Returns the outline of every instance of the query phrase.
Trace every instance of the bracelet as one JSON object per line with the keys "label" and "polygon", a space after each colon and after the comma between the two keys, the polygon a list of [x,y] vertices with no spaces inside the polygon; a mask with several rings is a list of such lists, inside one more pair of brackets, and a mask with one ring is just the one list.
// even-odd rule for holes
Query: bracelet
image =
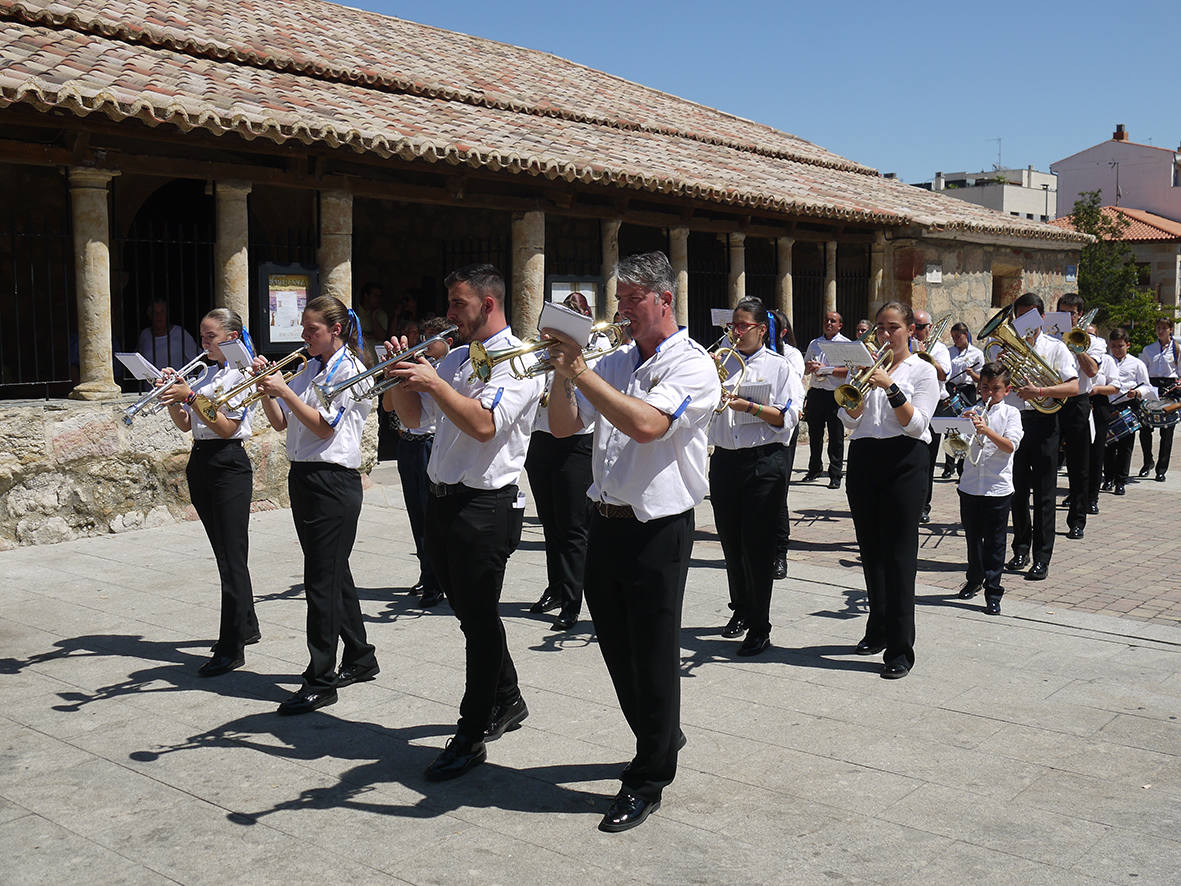
{"label": "bracelet", "polygon": [[584,365],[584,367],[576,373],[570,377],[571,384],[582,374],[590,367]]}
{"label": "bracelet", "polygon": [[755,418],[760,416],[763,409],[762,404],[755,404],[755,409],[754,414]]}
{"label": "bracelet", "polygon": [[889,404],[892,408],[897,408],[903,405],[907,402],[907,397],[896,384],[892,384],[887,390],[887,397]]}
{"label": "bracelet", "polygon": [[189,394],[185,399],[185,403],[191,406],[194,402],[196,398],[196,392],[191,390]]}
{"label": "bracelet", "polygon": [[747,401],[748,405],[743,411],[748,414],[751,414],[755,406],[755,404],[751,401]]}

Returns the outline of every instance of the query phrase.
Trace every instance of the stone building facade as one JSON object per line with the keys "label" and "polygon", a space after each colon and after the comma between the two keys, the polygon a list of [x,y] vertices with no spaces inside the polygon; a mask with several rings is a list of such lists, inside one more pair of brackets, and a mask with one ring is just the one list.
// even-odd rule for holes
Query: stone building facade
{"label": "stone building facade", "polygon": [[[891,297],[980,317],[1023,290],[1060,293],[1083,237],[915,189],[803,139],[537,52],[311,0],[230,5],[85,0],[47,4],[0,0],[0,190],[0,307],[23,318],[20,336],[0,331],[0,399],[33,439],[0,478],[0,545],[67,536],[47,513],[52,498],[71,533],[100,532],[187,513],[177,462],[186,441],[140,420],[130,432],[112,425],[130,395],[111,358],[116,349],[130,350],[153,299],[165,298],[175,323],[192,331],[205,310],[230,305],[257,328],[267,316],[258,278],[267,265],[298,266],[315,272],[319,289],[349,302],[366,279],[439,311],[445,272],[470,261],[494,261],[512,279],[508,308],[515,332],[529,337],[555,277],[595,280],[601,317],[615,311],[613,267],[620,255],[659,248],[668,252],[678,275],[677,319],[703,342],[716,338],[708,312],[756,293],[792,317],[804,342],[816,334],[826,308],[861,317]],[[266,433],[253,449],[264,464],[256,497],[260,505],[282,504],[280,462]],[[87,493],[94,471],[116,476],[125,466],[125,497]],[[89,428],[80,436],[58,445],[62,424]]]}

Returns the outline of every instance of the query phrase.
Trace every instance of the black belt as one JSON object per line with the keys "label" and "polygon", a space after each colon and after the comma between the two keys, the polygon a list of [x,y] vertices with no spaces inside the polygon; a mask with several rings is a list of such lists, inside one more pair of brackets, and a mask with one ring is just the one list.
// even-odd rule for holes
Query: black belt
{"label": "black belt", "polygon": [[474,492],[478,491],[459,483],[451,484],[441,484],[428,481],[428,487],[432,496],[436,498],[442,498],[462,492]]}
{"label": "black belt", "polygon": [[193,444],[194,448],[222,448],[228,445],[243,445],[242,439],[194,439]]}
{"label": "black belt", "polygon": [[597,512],[604,517],[613,519],[617,518],[636,519],[634,509],[628,505],[615,505],[599,501],[593,503]]}
{"label": "black belt", "polygon": [[742,456],[752,457],[766,455],[773,455],[777,451],[785,449],[782,443],[769,443],[751,447],[746,447],[731,449],[719,446],[715,446],[714,453],[716,455],[735,457]]}
{"label": "black belt", "polygon": [[414,434],[400,428],[396,430],[401,439],[413,442],[423,442],[434,439],[435,433],[421,434]]}

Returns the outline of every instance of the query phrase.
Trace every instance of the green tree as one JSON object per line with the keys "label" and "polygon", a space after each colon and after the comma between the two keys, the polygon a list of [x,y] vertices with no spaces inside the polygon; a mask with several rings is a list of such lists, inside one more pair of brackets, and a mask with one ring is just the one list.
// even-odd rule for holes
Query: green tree
{"label": "green tree", "polygon": [[1130,332],[1132,352],[1137,353],[1155,338],[1155,320],[1163,311],[1153,294],[1139,287],[1139,273],[1131,247],[1121,237],[1129,225],[1127,219],[1120,214],[1106,215],[1101,211],[1100,191],[1081,192],[1070,215],[1072,225],[1075,230],[1095,236],[1095,241],[1083,247],[1078,268],[1078,290],[1089,308],[1098,308],[1097,323],[1108,329],[1120,326],[1126,327]]}

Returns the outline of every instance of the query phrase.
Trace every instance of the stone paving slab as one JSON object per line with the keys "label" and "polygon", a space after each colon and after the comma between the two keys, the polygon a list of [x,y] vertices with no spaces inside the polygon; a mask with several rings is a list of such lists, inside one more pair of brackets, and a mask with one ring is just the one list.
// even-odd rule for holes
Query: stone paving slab
{"label": "stone paving slab", "polygon": [[[273,708],[297,682],[305,661],[300,552],[285,510],[252,517],[252,570],[264,640],[248,648],[246,668],[212,681],[196,678],[218,620],[215,568],[199,523],[0,553],[0,854],[6,883],[206,883],[232,878],[243,883],[618,883],[931,883],[1062,884],[1175,882],[1181,858],[1181,639],[1165,572],[1146,578],[1165,605],[1150,619],[1090,573],[1070,571],[1075,556],[1101,547],[1062,540],[1046,588],[1010,581],[1001,619],[951,596],[961,581],[962,540],[937,526],[924,531],[916,668],[905,681],[878,680],[876,663],[849,654],[864,629],[865,595],[843,493],[801,484],[792,490],[794,547],[788,580],[776,584],[773,648],[757,659],[739,659],[719,631],[728,616],[724,573],[708,502],[700,510],[682,634],[683,726],[689,741],[663,808],[640,829],[618,836],[595,830],[632,748],[587,620],[562,635],[527,609],[546,583],[540,528],[529,511],[522,545],[511,561],[501,610],[531,715],[521,728],[489,746],[489,762],[458,781],[432,786],[420,775],[454,728],[462,682],[462,636],[446,605],[424,613],[406,592],[417,574],[393,466],[382,465],[368,490],[352,565],[382,670],[376,681],[343,689],[339,704],[303,718],[279,718]],[[1168,520],[1141,521],[1141,535],[1165,543]],[[1138,484],[1118,506],[1169,484]],[[955,493],[943,483],[936,492],[937,514]]]}

